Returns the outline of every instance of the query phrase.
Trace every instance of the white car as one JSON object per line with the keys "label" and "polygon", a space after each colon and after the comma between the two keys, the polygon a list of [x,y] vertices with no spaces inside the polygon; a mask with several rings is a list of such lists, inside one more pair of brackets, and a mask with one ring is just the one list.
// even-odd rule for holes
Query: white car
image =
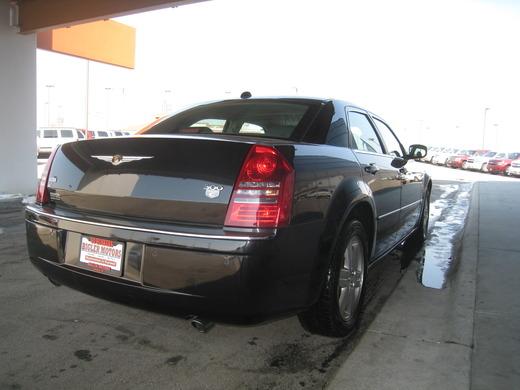
{"label": "white car", "polygon": [[40,128],[37,132],[37,155],[39,156],[44,153],[49,153],[56,147],[65,143],[81,140],[85,138],[84,134],[80,130],[73,128]]}
{"label": "white car", "polygon": [[520,176],[520,159],[518,159],[513,161],[512,161],[511,165],[508,169],[507,167],[507,175],[514,176]]}
{"label": "white car", "polygon": [[441,165],[446,165],[447,162],[450,156],[451,156],[458,153],[458,149],[448,148],[446,148],[441,151],[436,153],[432,158],[431,162],[434,164]]}
{"label": "white car", "polygon": [[494,158],[497,154],[497,152],[494,152],[490,151],[481,156],[478,156],[470,157],[467,161],[464,168],[466,169],[475,170],[479,170],[483,172],[487,172],[487,165],[490,159]]}

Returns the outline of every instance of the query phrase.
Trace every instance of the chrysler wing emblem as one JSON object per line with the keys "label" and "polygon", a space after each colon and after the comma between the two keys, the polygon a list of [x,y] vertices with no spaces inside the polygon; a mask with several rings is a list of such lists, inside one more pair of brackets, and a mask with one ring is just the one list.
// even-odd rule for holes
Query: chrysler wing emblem
{"label": "chrysler wing emblem", "polygon": [[217,185],[207,185],[204,187],[205,191],[205,196],[211,199],[217,198],[220,194],[220,193],[223,189],[223,186]]}
{"label": "chrysler wing emblem", "polygon": [[107,162],[108,162],[115,166],[125,163],[130,162],[137,161],[145,159],[150,159],[154,157],[152,156],[125,156],[117,154],[112,156],[108,155],[92,155],[91,157]]}

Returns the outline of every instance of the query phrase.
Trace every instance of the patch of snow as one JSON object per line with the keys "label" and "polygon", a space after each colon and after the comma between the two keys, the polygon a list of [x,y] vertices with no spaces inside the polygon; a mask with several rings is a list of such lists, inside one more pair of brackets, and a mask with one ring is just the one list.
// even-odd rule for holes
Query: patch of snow
{"label": "patch of snow", "polygon": [[10,194],[0,193],[0,201],[5,200],[9,200],[21,198],[24,196],[21,194]]}
{"label": "patch of snow", "polygon": [[27,196],[23,198],[22,203],[22,204],[26,204],[24,205],[35,203],[36,199],[35,195],[31,195],[33,196]]}
{"label": "patch of snow", "polygon": [[[425,287],[442,288],[445,286],[449,271],[453,268],[452,265],[465,224],[466,218],[469,208],[472,183],[465,184],[440,186],[444,191],[440,198],[431,204],[429,238],[424,247],[423,261],[424,261],[421,274],[421,282]],[[460,186],[460,191],[454,196],[448,199],[448,196],[459,189]]]}

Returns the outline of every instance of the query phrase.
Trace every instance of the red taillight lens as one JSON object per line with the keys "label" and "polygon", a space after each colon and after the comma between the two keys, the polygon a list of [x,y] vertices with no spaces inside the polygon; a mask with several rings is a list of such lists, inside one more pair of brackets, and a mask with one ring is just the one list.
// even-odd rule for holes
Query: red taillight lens
{"label": "red taillight lens", "polygon": [[254,145],[248,153],[236,182],[226,216],[225,226],[234,227],[274,228],[286,226],[290,222],[294,185],[294,169],[278,150],[273,147]]}
{"label": "red taillight lens", "polygon": [[53,150],[48,159],[45,167],[42,174],[40,181],[38,185],[36,196],[36,203],[43,205],[49,202],[50,198],[48,188],[48,177],[53,160],[56,153],[59,148],[59,146]]}

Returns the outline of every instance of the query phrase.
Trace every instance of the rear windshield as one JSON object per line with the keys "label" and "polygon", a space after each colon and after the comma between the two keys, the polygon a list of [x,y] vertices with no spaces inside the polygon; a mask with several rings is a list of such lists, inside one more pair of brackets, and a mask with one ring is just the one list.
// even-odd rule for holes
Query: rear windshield
{"label": "rear windshield", "polygon": [[274,101],[229,101],[202,105],[182,112],[166,119],[147,130],[142,134],[202,134],[246,136],[288,139],[294,138],[304,130],[309,122],[312,104]]}

